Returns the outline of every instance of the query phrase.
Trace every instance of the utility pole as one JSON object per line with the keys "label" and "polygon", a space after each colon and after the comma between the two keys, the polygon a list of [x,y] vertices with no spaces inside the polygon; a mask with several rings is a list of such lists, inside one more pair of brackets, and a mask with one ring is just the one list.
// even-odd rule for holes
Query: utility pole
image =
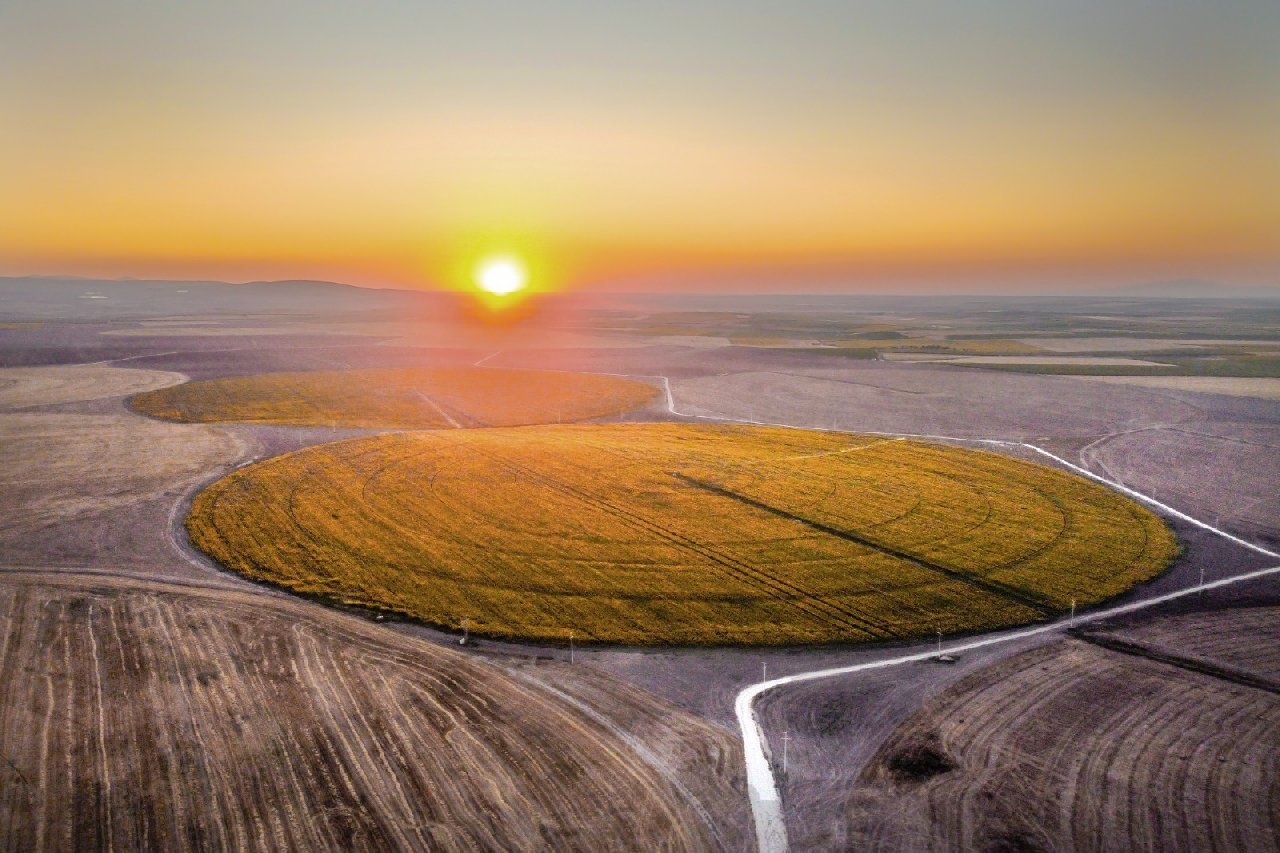
{"label": "utility pole", "polygon": [[1077,603],[1076,598],[1072,597],[1070,601],[1070,621],[1074,621],[1075,617]]}
{"label": "utility pole", "polygon": [[767,674],[767,661],[763,660],[761,661],[762,669],[762,674],[761,681],[768,681]]}
{"label": "utility pole", "polygon": [[569,660],[570,664],[574,664],[574,634],[571,629],[569,632]]}
{"label": "utility pole", "polygon": [[937,639],[937,656],[941,658],[942,652],[942,647],[943,633],[940,629],[936,631]]}
{"label": "utility pole", "polygon": [[782,737],[783,749],[782,771],[784,776],[787,774],[788,760],[788,754],[789,732],[784,730]]}

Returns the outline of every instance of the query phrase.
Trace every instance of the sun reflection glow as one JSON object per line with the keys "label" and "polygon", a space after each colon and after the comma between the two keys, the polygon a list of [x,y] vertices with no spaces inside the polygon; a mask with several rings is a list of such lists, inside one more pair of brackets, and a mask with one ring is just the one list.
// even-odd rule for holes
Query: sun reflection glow
{"label": "sun reflection glow", "polygon": [[523,289],[526,285],[527,276],[524,267],[516,260],[510,257],[493,257],[483,260],[477,267],[474,275],[477,286],[484,292],[498,296],[509,295]]}

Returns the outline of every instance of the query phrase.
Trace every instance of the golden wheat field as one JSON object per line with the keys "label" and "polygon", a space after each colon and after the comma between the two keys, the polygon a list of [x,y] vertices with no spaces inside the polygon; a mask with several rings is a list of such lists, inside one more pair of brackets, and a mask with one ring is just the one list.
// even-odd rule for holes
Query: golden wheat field
{"label": "golden wheat field", "polygon": [[199,381],[135,395],[129,403],[139,412],[163,419],[192,422],[247,422],[286,425],[424,429],[568,422],[622,413],[652,400],[659,392],[655,387],[620,377],[547,371],[476,368],[408,368],[274,373]]}
{"label": "golden wheat field", "polygon": [[401,433],[350,440],[299,451],[239,470],[198,494],[187,522],[193,543],[230,568],[310,596],[395,611],[433,624],[513,638],[563,640],[571,629],[578,639],[627,644],[787,644],[874,641],[1000,627],[1047,618],[1066,611],[1073,596],[1083,605],[1111,596],[1162,571],[1177,550],[1173,535],[1158,517],[1113,491],[1050,468],[989,453],[895,439],[783,429],[675,424],[632,424]]}

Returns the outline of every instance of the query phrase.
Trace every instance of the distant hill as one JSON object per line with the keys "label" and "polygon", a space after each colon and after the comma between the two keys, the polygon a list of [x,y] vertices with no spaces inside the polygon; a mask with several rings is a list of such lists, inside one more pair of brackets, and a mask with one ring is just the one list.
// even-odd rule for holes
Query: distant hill
{"label": "distant hill", "polygon": [[116,320],[137,317],[190,316],[204,314],[272,314],[294,316],[377,313],[413,307],[422,308],[449,297],[431,292],[368,289],[333,282],[298,280],[252,282],[241,284],[213,281],[188,281],[54,277],[0,277],[0,315],[12,319]]}

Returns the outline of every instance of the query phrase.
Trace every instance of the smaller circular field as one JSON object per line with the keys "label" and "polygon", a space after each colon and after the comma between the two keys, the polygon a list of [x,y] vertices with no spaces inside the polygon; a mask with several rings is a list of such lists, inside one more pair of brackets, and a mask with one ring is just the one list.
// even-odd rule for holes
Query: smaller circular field
{"label": "smaller circular field", "polygon": [[191,382],[134,396],[130,402],[137,412],[163,419],[190,422],[244,422],[282,425],[414,429],[435,429],[571,422],[622,413],[649,402],[660,393],[654,386],[620,377],[553,371],[471,368],[410,368],[274,373]]}
{"label": "smaller circular field", "polygon": [[579,640],[632,644],[788,644],[878,641],[1009,626],[1058,616],[1076,599],[1084,605],[1110,597],[1162,571],[1177,550],[1172,534],[1157,516],[1113,491],[1055,469],[989,453],[897,439],[767,428],[673,424],[628,424],[385,434],[310,448],[239,470],[198,494],[187,523],[194,544],[235,571],[327,600],[390,610],[436,625],[509,638],[563,641],[571,630]]}

